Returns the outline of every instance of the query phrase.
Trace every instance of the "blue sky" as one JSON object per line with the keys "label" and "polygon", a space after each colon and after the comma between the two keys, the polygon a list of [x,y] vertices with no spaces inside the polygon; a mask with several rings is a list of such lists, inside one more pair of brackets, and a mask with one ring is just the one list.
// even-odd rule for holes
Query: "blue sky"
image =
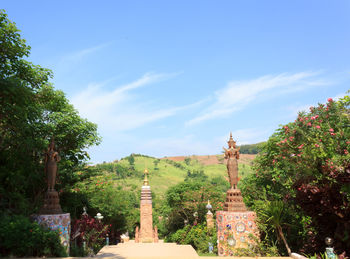
{"label": "blue sky", "polygon": [[6,10],[10,19],[16,23],[27,43],[32,47],[30,61],[53,70],[54,74],[52,81],[56,89],[63,90],[80,115],[98,124],[98,130],[103,139],[100,146],[89,149],[92,163],[119,159],[132,153],[140,153],[158,157],[181,155],[203,155],[220,153],[228,138],[231,130],[238,144],[254,143],[266,140],[281,125],[294,120],[298,112],[327,99],[343,96],[350,87],[350,14],[350,1],[260,1],[187,1],[76,1],[51,1],[1,0],[0,8]]}

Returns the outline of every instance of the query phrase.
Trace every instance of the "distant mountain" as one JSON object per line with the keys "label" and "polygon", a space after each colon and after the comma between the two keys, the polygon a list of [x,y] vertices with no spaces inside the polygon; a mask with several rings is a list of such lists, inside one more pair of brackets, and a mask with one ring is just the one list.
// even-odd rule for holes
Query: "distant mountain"
{"label": "distant mountain", "polygon": [[242,145],[240,147],[240,153],[243,154],[258,154],[261,150],[262,145],[267,142],[262,142],[254,144]]}

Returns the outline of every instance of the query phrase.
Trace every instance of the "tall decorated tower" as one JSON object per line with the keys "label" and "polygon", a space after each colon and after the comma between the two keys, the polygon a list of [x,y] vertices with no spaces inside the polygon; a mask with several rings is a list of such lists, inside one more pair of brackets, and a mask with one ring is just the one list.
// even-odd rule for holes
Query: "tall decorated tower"
{"label": "tall decorated tower", "polygon": [[140,229],[136,228],[135,235],[135,242],[146,242],[144,243],[158,242],[158,238],[157,227],[153,228],[152,209],[152,195],[151,190],[147,176],[149,173],[147,169],[144,171],[145,175],[143,185],[141,189],[140,212]]}
{"label": "tall decorated tower", "polygon": [[239,147],[236,147],[236,142],[233,140],[231,132],[228,144],[228,149],[224,148],[225,154],[225,159],[227,159],[227,171],[230,184],[230,188],[227,192],[226,196],[226,200],[224,204],[224,211],[217,211],[216,214],[218,244],[218,250],[219,256],[229,256],[234,255],[235,249],[240,248],[249,248],[253,245],[254,241],[249,238],[249,233],[258,236],[257,226],[255,222],[256,216],[255,212],[251,211],[248,211],[243,201],[243,198],[241,192],[237,187],[239,179],[238,176]]}

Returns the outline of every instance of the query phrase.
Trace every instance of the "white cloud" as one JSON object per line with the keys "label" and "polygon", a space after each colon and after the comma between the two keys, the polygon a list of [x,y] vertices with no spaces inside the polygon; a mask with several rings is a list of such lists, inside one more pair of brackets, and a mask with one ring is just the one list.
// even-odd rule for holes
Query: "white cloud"
{"label": "white cloud", "polygon": [[86,48],[72,52],[68,54],[63,56],[60,61],[61,64],[63,64],[81,61],[84,57],[89,56],[89,55],[98,51],[112,44],[110,43],[112,42],[106,42],[108,43],[103,43],[92,47]]}
{"label": "white cloud", "polygon": [[[138,147],[136,147],[139,153],[149,154],[156,157],[171,156],[201,155],[207,155],[220,154],[222,147],[226,147],[229,139],[229,133],[224,135],[210,138],[200,142],[197,135],[187,135],[180,138],[176,137],[158,138],[142,141]],[[267,140],[272,133],[271,130],[263,129],[265,130],[260,130],[253,128],[246,129],[240,129],[232,132],[233,138],[237,141],[237,145],[252,144]]]}
{"label": "white cloud", "polygon": [[178,112],[192,106],[186,106],[166,108],[154,108],[148,103],[135,101],[134,96],[130,94],[131,91],[141,87],[172,77],[177,74],[163,74],[147,73],[140,78],[128,84],[117,87],[110,91],[104,90],[105,84],[91,84],[84,90],[72,98],[72,102],[74,106],[79,112],[83,116],[96,123],[104,130],[113,131],[123,131],[133,129],[154,121],[174,115]]}
{"label": "white cloud", "polygon": [[319,78],[314,77],[320,73],[318,72],[300,72],[302,73],[289,74],[285,73],[277,75],[268,75],[255,79],[244,81],[232,81],[228,83],[226,87],[215,92],[213,104],[203,111],[203,113],[192,119],[185,124],[192,125],[214,118],[227,116],[245,107],[250,103],[257,99],[260,96],[264,94],[284,94],[289,93],[292,91],[298,91],[303,90],[307,87],[319,86],[328,84],[329,83]]}

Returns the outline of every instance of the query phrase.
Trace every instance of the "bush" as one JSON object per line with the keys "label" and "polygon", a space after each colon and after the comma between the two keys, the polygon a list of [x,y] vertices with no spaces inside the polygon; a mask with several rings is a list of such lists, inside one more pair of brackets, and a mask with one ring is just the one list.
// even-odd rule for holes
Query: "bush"
{"label": "bush", "polygon": [[44,256],[49,257],[62,257],[67,256],[65,249],[61,244],[59,236],[57,232],[42,228],[38,223],[32,222],[27,218],[23,216],[2,216],[0,219],[0,256],[14,256],[25,257],[31,256],[40,257]]}
{"label": "bush", "polygon": [[216,229],[210,229],[208,230],[206,224],[199,224],[195,226],[186,225],[183,229],[180,229],[170,236],[167,241],[175,242],[179,244],[188,244],[192,246],[197,252],[202,253],[208,253],[208,246],[209,242],[212,243],[214,248],[213,253],[217,253],[217,244]]}

